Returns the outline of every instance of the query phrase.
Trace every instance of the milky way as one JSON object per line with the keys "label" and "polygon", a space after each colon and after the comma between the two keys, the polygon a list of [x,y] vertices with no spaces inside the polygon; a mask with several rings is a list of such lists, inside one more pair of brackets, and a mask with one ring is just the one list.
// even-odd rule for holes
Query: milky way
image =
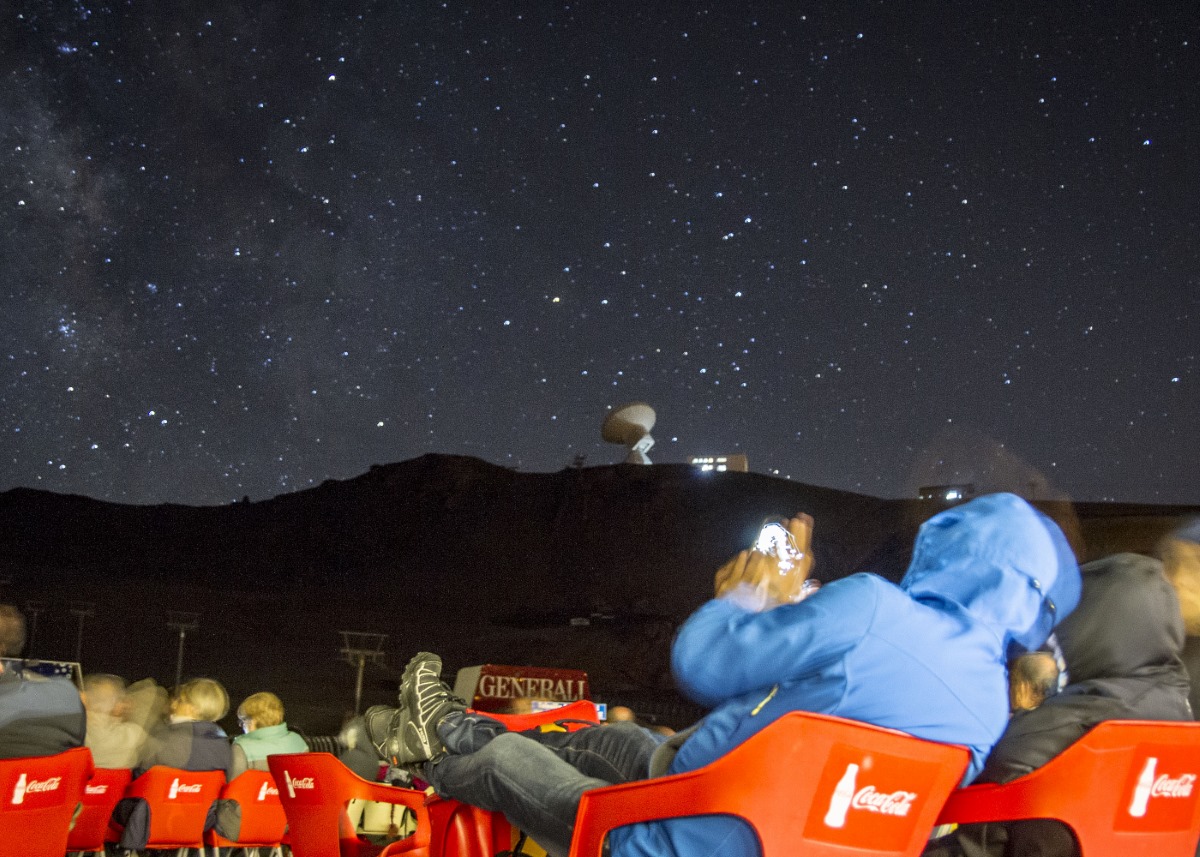
{"label": "milky way", "polygon": [[641,399],[656,408],[654,462],[684,462],[689,455],[745,452],[753,471],[885,497],[911,495],[920,484],[958,482],[1087,500],[1200,502],[1193,479],[1200,438],[1200,224],[1199,13],[1193,3],[1123,4],[720,3],[90,3],[18,1],[5,7],[0,43],[1,489],[24,486],[130,503],[215,503],[275,496],[429,452],[465,454],[529,472],[617,462],[625,452],[600,440],[599,425],[609,407]]}

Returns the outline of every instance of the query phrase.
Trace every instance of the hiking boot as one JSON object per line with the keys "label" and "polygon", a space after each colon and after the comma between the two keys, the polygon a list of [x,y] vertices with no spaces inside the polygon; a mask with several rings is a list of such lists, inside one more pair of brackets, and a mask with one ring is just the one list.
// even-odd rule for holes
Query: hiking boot
{"label": "hiking boot", "polygon": [[407,719],[401,709],[383,705],[369,707],[362,717],[362,727],[367,739],[376,751],[380,759],[389,761],[395,764],[395,759],[400,747],[399,734],[400,724]]}
{"label": "hiking boot", "polygon": [[438,724],[448,713],[466,710],[466,703],[454,695],[449,687],[440,678],[442,663],[440,657],[432,653],[422,652],[413,657],[405,669],[400,689],[401,717],[395,737],[399,746],[395,749],[396,764],[405,765],[439,760],[448,753],[436,730]]}

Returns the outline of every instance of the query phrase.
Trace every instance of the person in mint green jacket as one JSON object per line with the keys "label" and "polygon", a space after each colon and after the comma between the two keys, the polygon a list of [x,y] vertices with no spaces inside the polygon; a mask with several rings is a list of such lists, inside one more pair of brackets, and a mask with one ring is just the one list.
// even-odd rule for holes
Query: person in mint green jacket
{"label": "person in mint green jacket", "polygon": [[284,719],[284,709],[281,701],[274,693],[260,692],[247,697],[237,709],[238,719],[245,733],[234,738],[234,744],[244,751],[249,769],[268,770],[267,756],[277,754],[307,752],[309,748],[303,737],[294,731],[289,730]]}

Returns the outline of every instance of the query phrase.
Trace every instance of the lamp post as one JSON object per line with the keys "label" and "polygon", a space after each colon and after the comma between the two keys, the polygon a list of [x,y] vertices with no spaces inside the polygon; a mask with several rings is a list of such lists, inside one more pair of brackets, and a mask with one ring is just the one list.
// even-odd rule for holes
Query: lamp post
{"label": "lamp post", "polygon": [[376,662],[383,658],[382,646],[388,635],[365,632],[343,631],[341,633],[343,640],[343,645],[340,651],[349,663],[357,667],[354,712],[357,716],[360,710],[364,672],[367,661]]}
{"label": "lamp post", "polygon": [[198,629],[199,614],[194,612],[174,611],[168,611],[167,618],[168,627],[179,631],[176,669],[174,685],[176,688],[181,683],[183,668],[184,649],[187,631]]}
{"label": "lamp post", "polygon": [[86,618],[95,615],[95,605],[93,602],[76,601],[70,603],[69,609],[72,615],[76,616],[78,620],[76,655],[76,663],[82,663],[82,647],[84,623]]}
{"label": "lamp post", "polygon": [[46,602],[38,600],[27,600],[24,605],[26,613],[31,617],[30,622],[30,627],[27,639],[26,651],[27,656],[32,656],[34,643],[36,638],[38,625],[38,617],[46,608]]}

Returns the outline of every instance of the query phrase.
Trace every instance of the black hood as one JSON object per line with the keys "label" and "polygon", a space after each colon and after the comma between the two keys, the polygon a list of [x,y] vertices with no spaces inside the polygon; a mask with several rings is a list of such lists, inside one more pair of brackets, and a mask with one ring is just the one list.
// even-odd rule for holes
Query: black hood
{"label": "black hood", "polygon": [[1061,622],[1056,631],[1072,684],[1093,680],[1177,672],[1180,667],[1180,655],[1184,642],[1184,627],[1178,600],[1158,561],[1138,554],[1123,552],[1082,566],[1084,584],[1080,607]]}
{"label": "black hood", "polygon": [[1189,680],[1180,656],[1185,638],[1178,601],[1157,560],[1134,554],[1118,554],[1082,566],[1083,591],[1077,609],[1059,625],[1056,631],[1068,669],[1070,684],[1060,693],[1047,699],[1039,708],[1015,715],[992,752],[978,782],[1006,782],[1045,764],[1098,723],[1110,719],[1192,720],[1188,698]]}

